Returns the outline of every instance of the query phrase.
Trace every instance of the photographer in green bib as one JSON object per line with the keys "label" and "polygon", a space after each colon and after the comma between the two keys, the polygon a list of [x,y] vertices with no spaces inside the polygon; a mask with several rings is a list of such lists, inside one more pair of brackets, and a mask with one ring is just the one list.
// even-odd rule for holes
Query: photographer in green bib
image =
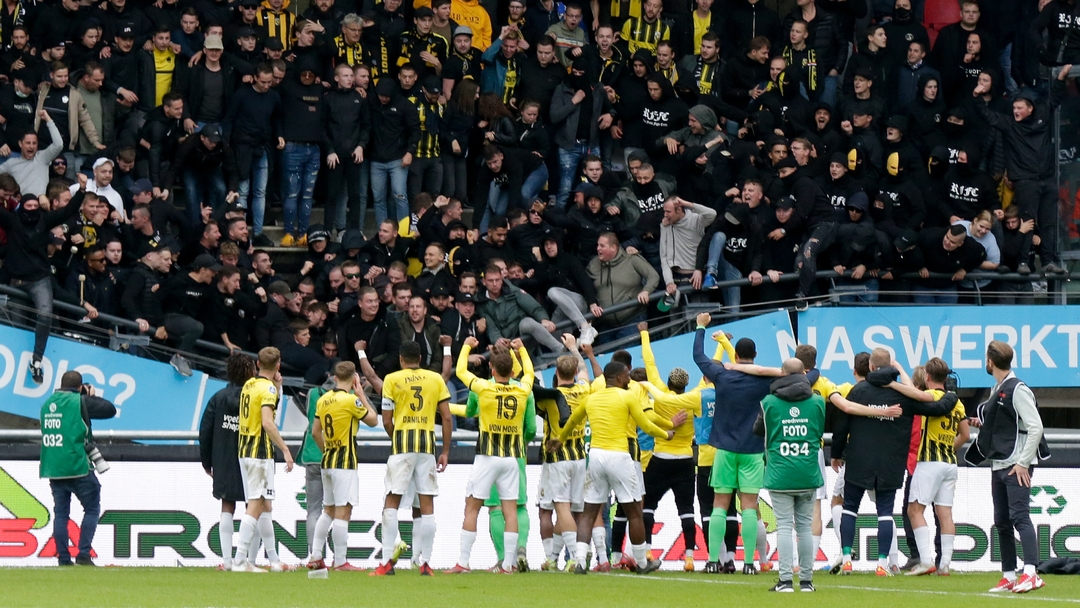
{"label": "photographer in green bib", "polygon": [[72,566],[68,530],[71,496],[75,495],[82,506],[84,513],[79,535],[75,564],[94,566],[91,556],[92,544],[100,513],[100,484],[94,472],[104,473],[109,467],[92,441],[91,419],[112,419],[116,414],[116,408],[112,403],[95,395],[92,386],[83,384],[81,372],[69,371],[62,375],[60,388],[53,393],[41,408],[40,419],[42,437],[39,474],[41,478],[49,479],[54,501],[53,533],[59,566]]}

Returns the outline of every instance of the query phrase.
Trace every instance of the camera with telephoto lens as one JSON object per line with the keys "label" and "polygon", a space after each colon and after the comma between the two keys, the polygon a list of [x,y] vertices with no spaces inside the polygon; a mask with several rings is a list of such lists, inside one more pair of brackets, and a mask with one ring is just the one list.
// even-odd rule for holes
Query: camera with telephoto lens
{"label": "camera with telephoto lens", "polygon": [[96,445],[88,441],[84,446],[86,453],[98,474],[102,474],[110,470],[110,465],[104,458]]}

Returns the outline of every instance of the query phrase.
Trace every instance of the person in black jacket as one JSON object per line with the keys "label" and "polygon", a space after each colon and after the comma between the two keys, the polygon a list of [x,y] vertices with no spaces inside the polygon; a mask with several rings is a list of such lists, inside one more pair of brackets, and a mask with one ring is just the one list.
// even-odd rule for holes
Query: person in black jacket
{"label": "person in black jacket", "polygon": [[242,274],[238,268],[230,265],[223,268],[216,278],[214,288],[210,290],[210,302],[203,335],[204,339],[225,345],[230,351],[243,350],[252,350],[253,342],[251,338],[252,327],[256,319],[262,317],[267,310],[266,291],[261,287],[254,288],[252,296],[241,288]]}
{"label": "person in black jacket", "polygon": [[181,141],[187,134],[183,127],[184,98],[178,92],[169,92],[163,98],[162,105],[148,114],[146,122],[139,131],[140,145],[138,149],[146,162],[150,180],[159,191],[163,189],[162,170],[174,161],[175,155]]}
{"label": "person in black jacket", "polygon": [[718,13],[723,13],[722,23],[724,28],[722,54],[725,60],[729,60],[749,47],[751,40],[757,37],[766,37],[773,46],[782,46],[784,32],[779,15],[762,0],[737,0],[726,2],[726,7],[715,6],[712,20],[714,24],[722,20]]}
{"label": "person in black jacket", "polygon": [[503,216],[509,208],[524,208],[525,204],[534,201],[548,179],[548,170],[542,158],[524,150],[489,145],[484,148],[484,162],[479,171],[476,203],[474,208],[484,210],[482,216],[474,212],[474,225],[479,229],[481,234],[486,233],[493,215]]}
{"label": "person in black jacket", "polygon": [[316,80],[321,71],[316,57],[308,54],[295,59],[296,71],[287,75],[279,88],[282,101],[282,113],[289,118],[283,122],[282,134],[286,142],[281,158],[282,187],[285,235],[282,239],[281,246],[306,246],[306,234],[310,220],[315,184],[321,165],[321,152],[319,144],[324,140],[322,131],[324,123],[321,113],[325,106],[322,102],[324,87]]}
{"label": "person in black jacket", "polygon": [[29,370],[35,383],[41,384],[44,379],[42,360],[52,324],[53,308],[53,278],[47,254],[47,247],[52,239],[51,229],[66,223],[77,215],[82,205],[87,178],[79,173],[79,192],[63,207],[49,211],[19,209],[13,213],[0,204],[0,227],[6,232],[7,244],[3,272],[11,286],[23,289],[33,302],[37,315],[35,326],[35,344]]}
{"label": "person in black jacket", "polygon": [[411,164],[421,137],[419,117],[415,106],[401,95],[397,83],[388,78],[381,78],[375,86],[376,99],[371,102],[371,135],[370,139],[371,183],[377,225],[387,218],[398,221],[409,216],[409,202],[407,198],[408,169]]}
{"label": "person in black jacket", "polygon": [[583,264],[577,257],[563,251],[558,236],[552,233],[545,236],[540,247],[542,260],[535,268],[533,278],[540,287],[540,293],[545,293],[550,303],[555,305],[552,319],[556,324],[568,317],[580,330],[580,340],[583,345],[591,344],[599,333],[585,320],[583,313],[590,312],[597,318],[601,316],[603,311],[599,307],[594,283],[587,273]]}
{"label": "person in black jacket", "polygon": [[245,497],[238,457],[238,434],[241,390],[244,384],[256,374],[255,364],[251,357],[241,353],[233,353],[226,361],[228,385],[213,395],[208,402],[200,421],[199,438],[200,459],[205,472],[212,477],[212,495],[221,502],[221,513],[219,531],[220,549],[226,572],[231,568],[233,551],[234,515],[237,502],[244,501]]}
{"label": "person in black jacket", "polygon": [[208,319],[210,287],[213,277],[224,267],[209,255],[201,255],[195,259],[190,272],[180,274],[170,280],[159,290],[158,295],[164,316],[163,325],[158,328],[155,336],[159,339],[166,339],[171,335],[179,338],[178,351],[169,361],[180,375],[191,376],[192,372],[186,357],[180,353],[191,352],[196,342],[203,335],[204,325],[199,319]]}
{"label": "person in black jacket", "polygon": [[914,416],[943,416],[952,410],[958,400],[952,392],[928,404],[912,398],[920,392],[912,387],[901,387],[895,381],[899,374],[906,386],[910,381],[898,369],[889,352],[882,348],[875,348],[870,357],[870,374],[849,391],[848,400],[875,408],[884,408],[899,404],[903,411],[902,416],[887,418],[851,416],[838,411],[834,420],[833,441],[831,456],[834,470],[846,462],[843,516],[841,522],[841,542],[844,553],[844,571],[850,571],[851,552],[860,502],[867,491],[874,491],[878,518],[879,573],[888,572],[886,562],[894,531],[893,513],[896,491],[903,486]]}
{"label": "person in black jacket", "polygon": [[187,204],[187,221],[194,227],[201,223],[202,206],[210,207],[216,211],[226,203],[237,199],[239,178],[233,149],[223,140],[220,129],[216,124],[207,124],[196,133],[186,138],[176,150],[175,157],[162,174],[157,186],[167,199],[167,191],[171,190],[178,175],[183,179]]}
{"label": "person in black jacket", "polygon": [[370,170],[364,163],[364,151],[370,136],[371,124],[369,100],[354,90],[354,70],[346,63],[341,63],[334,69],[334,86],[322,97],[323,143],[326,153],[326,160],[328,188],[325,219],[327,225],[340,232],[346,228],[349,209],[358,210],[360,219],[366,217],[368,194],[364,175]]}
{"label": "person in black jacket", "polygon": [[339,349],[339,356],[344,360],[359,362],[361,368],[365,368],[365,377],[371,369],[381,378],[399,368],[398,353],[401,341],[401,332],[397,325],[397,319],[381,309],[378,292],[371,286],[362,286],[359,290],[359,306],[353,309],[354,314],[346,319],[342,319],[342,328],[338,335]]}
{"label": "person in black jacket", "polygon": [[825,73],[822,88],[812,96],[812,101],[822,100],[831,106],[835,104],[840,75],[848,59],[848,41],[852,36],[844,36],[841,21],[838,15],[830,10],[821,6],[819,0],[797,0],[797,5],[785,19],[784,30],[787,34],[796,19],[801,19],[808,24],[807,46],[815,50],[818,62],[818,69]]}
{"label": "person in black jacket", "polygon": [[136,46],[135,39],[138,34],[133,26],[125,25],[114,34],[114,43],[110,48],[110,56],[101,59],[106,75],[103,89],[117,96],[117,114],[115,120],[117,140],[128,146],[138,144],[137,132],[142,126],[147,113],[154,108],[154,81],[152,59],[148,67],[145,61],[151,58],[141,51],[143,42]]}
{"label": "person in black jacket", "polygon": [[[1023,211],[1036,219],[1040,237],[1039,252],[1046,273],[1064,273],[1057,251],[1057,204],[1058,192],[1054,177],[1055,160],[1057,156],[1054,150],[1052,116],[1064,97],[1066,81],[1073,65],[1064,65],[1051,82],[1049,101],[1037,103],[1028,93],[1021,93],[1013,102],[1013,119],[992,112],[985,101],[974,103],[980,116],[1001,133],[1005,143],[1005,160],[1008,177],[1014,183],[1015,201]],[[988,92],[988,88],[981,84],[972,93],[977,98]]]}
{"label": "person in black jacket", "polygon": [[[919,270],[922,281],[914,285],[914,303],[919,304],[956,304],[958,299],[957,283],[965,278],[966,273],[979,267],[986,258],[986,252],[982,245],[973,239],[968,239],[966,229],[962,224],[955,224],[945,228],[927,228],[919,233],[919,246],[922,251],[925,266]],[[929,272],[951,274],[951,278],[941,279],[928,279]]]}

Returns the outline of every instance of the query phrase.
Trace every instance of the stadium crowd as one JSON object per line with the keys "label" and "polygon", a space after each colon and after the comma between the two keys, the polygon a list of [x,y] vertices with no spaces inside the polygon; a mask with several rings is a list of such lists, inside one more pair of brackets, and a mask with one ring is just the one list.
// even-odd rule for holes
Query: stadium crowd
{"label": "stadium crowd", "polygon": [[[563,354],[555,323],[569,318],[583,342],[636,335],[652,291],[692,285],[695,299],[721,301],[732,310],[757,301],[804,301],[822,290],[813,273],[820,268],[851,272],[837,282],[866,288],[857,298],[952,304],[990,282],[964,279],[974,269],[1029,273],[1061,274],[1053,112],[1068,96],[1070,64],[1080,59],[1074,1],[961,1],[959,22],[928,32],[911,0],[661,0],[594,2],[438,0],[316,0],[299,14],[286,0],[14,1],[0,10],[0,78],[2,281],[28,291],[39,313],[31,375],[40,383],[53,298],[136,322],[141,331],[187,354],[200,338],[243,350],[277,347],[286,371],[321,381],[337,360],[351,361],[378,378],[396,370],[401,342],[419,342],[423,365],[453,381],[449,365],[469,336],[479,339],[472,364],[483,377],[484,351],[520,337],[532,348]],[[1031,283],[1001,282],[1001,302],[1030,301]],[[274,270],[289,247],[305,257],[297,273]],[[271,241],[269,206],[281,205],[284,234]],[[188,360],[179,353],[171,361],[180,374],[191,374]],[[313,206],[322,206],[324,223],[311,223]],[[371,205],[375,229],[364,232]],[[723,286],[745,277],[748,287]]]}

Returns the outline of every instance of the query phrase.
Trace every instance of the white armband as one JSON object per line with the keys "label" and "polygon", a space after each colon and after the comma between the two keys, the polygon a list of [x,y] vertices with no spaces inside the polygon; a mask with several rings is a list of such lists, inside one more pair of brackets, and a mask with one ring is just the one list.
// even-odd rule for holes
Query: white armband
{"label": "white armband", "polygon": [[359,350],[357,354],[358,354],[358,360],[362,360],[368,357],[367,356],[364,350]]}

